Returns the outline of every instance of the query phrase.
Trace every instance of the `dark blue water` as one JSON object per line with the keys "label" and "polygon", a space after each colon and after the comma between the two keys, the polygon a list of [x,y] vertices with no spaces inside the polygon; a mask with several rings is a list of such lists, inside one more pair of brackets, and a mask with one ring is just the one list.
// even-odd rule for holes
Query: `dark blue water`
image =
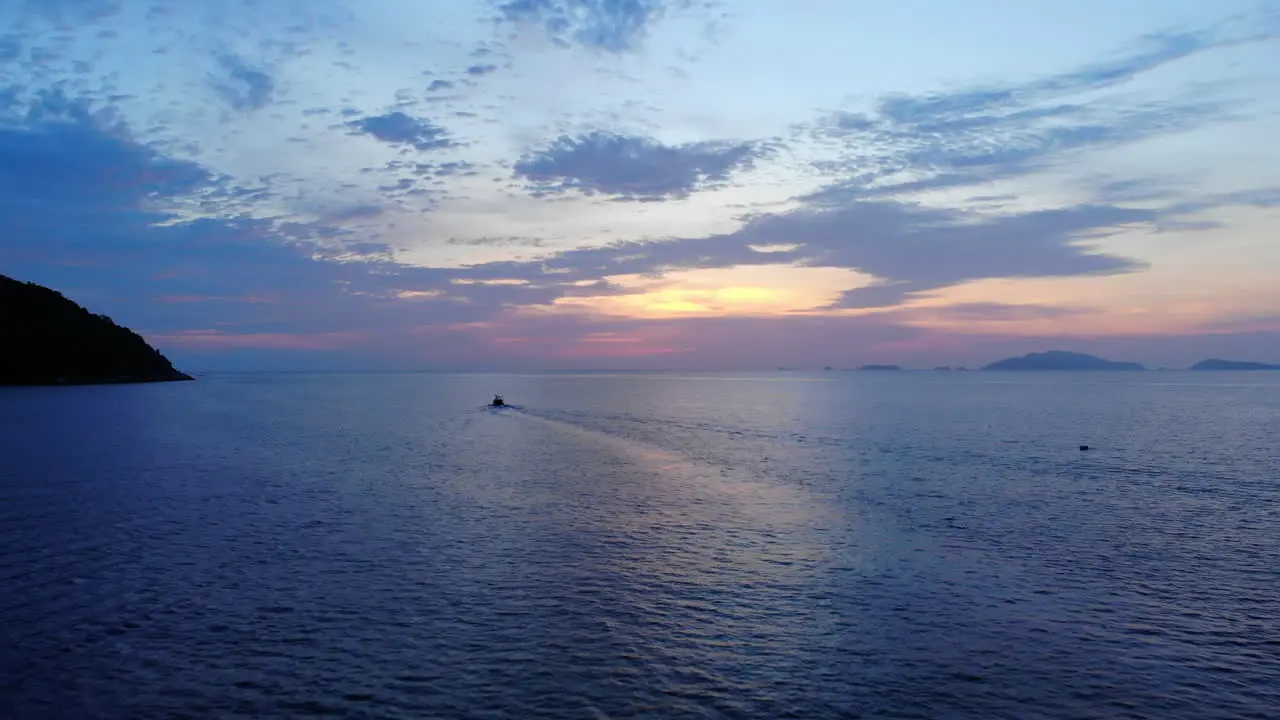
{"label": "dark blue water", "polygon": [[[0,718],[311,717],[387,718],[604,717],[1183,718],[1278,717],[1280,702],[1280,378],[1275,374],[828,374],[741,376],[615,375],[231,375],[164,385],[0,390]],[[481,406],[496,391],[518,407],[495,411]]]}

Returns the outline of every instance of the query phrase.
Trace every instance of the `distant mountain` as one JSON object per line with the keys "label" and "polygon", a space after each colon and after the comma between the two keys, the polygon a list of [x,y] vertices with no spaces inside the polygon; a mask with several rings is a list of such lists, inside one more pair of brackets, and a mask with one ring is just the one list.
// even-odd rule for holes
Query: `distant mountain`
{"label": "distant mountain", "polygon": [[1207,359],[1192,366],[1191,370],[1202,371],[1239,371],[1262,370],[1280,370],[1280,365],[1269,364],[1256,362],[1234,361],[1218,359]]}
{"label": "distant mountain", "polygon": [[1085,371],[1108,370],[1122,370],[1126,371],[1145,370],[1141,364],[1126,362],[1115,362],[1087,354],[1062,351],[1049,351],[1041,353],[1031,353],[1020,357],[1007,359],[992,363],[982,368],[984,370],[1026,370],[1043,371],[1066,370]]}
{"label": "distant mountain", "polygon": [[175,369],[167,359],[133,331],[118,325],[105,315],[94,314],[55,291],[34,283],[22,282],[0,275],[0,373],[0,385],[38,385],[173,381],[194,379]]}
{"label": "distant mountain", "polygon": [[901,370],[900,366],[894,365],[881,365],[874,364],[870,365],[865,365],[860,367],[859,370],[864,371],[892,371]]}

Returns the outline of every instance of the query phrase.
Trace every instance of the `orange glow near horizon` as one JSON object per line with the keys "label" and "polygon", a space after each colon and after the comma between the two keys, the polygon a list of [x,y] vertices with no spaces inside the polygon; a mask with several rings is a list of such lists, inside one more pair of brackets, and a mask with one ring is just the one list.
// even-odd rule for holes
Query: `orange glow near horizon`
{"label": "orange glow near horizon", "polygon": [[588,332],[575,338],[544,337],[533,335],[500,335],[489,340],[492,344],[505,350],[519,349],[522,355],[558,358],[616,358],[639,357],[683,352],[684,348],[673,342],[671,333],[654,329],[637,332]]}
{"label": "orange glow near horizon", "polygon": [[[1260,298],[1264,307],[1280,307],[1280,288],[1263,274],[1239,274],[1213,284],[1189,275],[1183,267],[1163,265],[1141,274],[1087,277],[981,280],[940,290],[928,297],[892,311],[906,324],[922,328],[960,333],[1036,336],[1071,334],[1112,336],[1125,335],[1152,336],[1199,332],[1216,324],[1242,321],[1257,316]],[[948,307],[987,303],[1061,310],[1062,314],[1006,318],[956,317],[948,312]]]}
{"label": "orange glow near horizon", "polygon": [[801,312],[828,304],[837,299],[842,291],[871,283],[872,277],[851,270],[832,268],[808,268],[785,265],[767,265],[674,271],[659,279],[635,275],[618,275],[606,279],[634,292],[630,294],[559,298],[552,306],[553,311],[574,311],[639,319],[666,319],[686,317],[745,316],[770,316]]}

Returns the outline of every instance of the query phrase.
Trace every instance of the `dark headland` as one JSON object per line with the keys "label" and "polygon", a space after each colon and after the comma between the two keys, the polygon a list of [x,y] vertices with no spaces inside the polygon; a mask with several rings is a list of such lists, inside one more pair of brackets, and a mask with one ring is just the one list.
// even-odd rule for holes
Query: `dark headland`
{"label": "dark headland", "polygon": [[901,367],[897,365],[873,364],[869,365],[864,365],[859,368],[860,371],[896,371],[901,370]]}
{"label": "dark headland", "polygon": [[982,370],[1087,371],[1138,371],[1146,369],[1141,364],[1129,362],[1115,362],[1087,354],[1064,351],[1049,351],[1041,353],[1031,353],[1020,357],[1004,359],[984,366]]}
{"label": "dark headland", "polygon": [[56,291],[34,283],[21,282],[0,274],[0,375],[0,385],[44,385],[155,382],[194,379],[173,367],[170,361],[132,330],[118,325],[107,316],[93,313]]}
{"label": "dark headland", "polygon": [[1208,359],[1194,364],[1191,369],[1197,371],[1245,371],[1268,370],[1280,370],[1280,365],[1256,362],[1236,361],[1217,359]]}

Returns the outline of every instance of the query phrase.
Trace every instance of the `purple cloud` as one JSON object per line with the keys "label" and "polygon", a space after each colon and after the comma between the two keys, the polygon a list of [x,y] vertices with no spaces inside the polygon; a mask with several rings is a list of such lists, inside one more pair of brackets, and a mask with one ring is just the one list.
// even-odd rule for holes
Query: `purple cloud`
{"label": "purple cloud", "polygon": [[528,181],[527,190],[536,195],[553,195],[573,191],[611,195],[620,200],[649,201],[686,197],[693,192],[722,185],[736,171],[750,168],[753,162],[770,151],[762,145],[750,143],[706,142],[669,146],[649,138],[621,135],[598,131],[578,136],[562,136],[545,148],[525,155],[514,166],[515,175]]}
{"label": "purple cloud", "polygon": [[408,145],[420,151],[427,151],[451,147],[456,144],[449,138],[446,130],[427,121],[411,117],[400,111],[394,111],[381,115],[367,116],[346,124],[357,132],[367,134],[383,142],[394,145]]}

